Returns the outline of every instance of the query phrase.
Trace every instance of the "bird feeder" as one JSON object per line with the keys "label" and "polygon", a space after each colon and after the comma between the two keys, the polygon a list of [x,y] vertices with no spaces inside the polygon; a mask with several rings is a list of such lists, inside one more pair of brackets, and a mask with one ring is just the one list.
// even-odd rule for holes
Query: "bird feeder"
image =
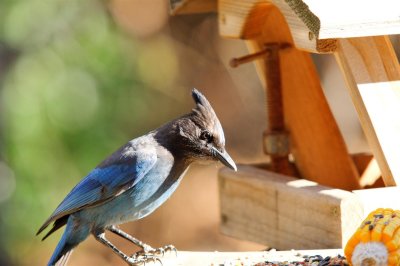
{"label": "bird feeder", "polygon": [[[219,174],[221,209],[221,231],[227,235],[264,244],[279,249],[342,248],[369,211],[378,207],[388,207],[399,209],[400,194],[396,186],[400,183],[400,67],[388,35],[400,33],[400,2],[396,0],[383,0],[379,2],[368,0],[337,1],[291,0],[170,0],[172,14],[207,12],[217,12],[220,35],[226,38],[243,39],[248,46],[249,54],[234,59],[231,64],[235,66],[252,61],[256,64],[258,74],[267,93],[268,119],[269,126],[264,135],[263,148],[271,157],[271,165],[267,170],[256,166],[246,165],[240,166],[237,173],[223,168]],[[340,68],[372,152],[370,156],[349,154],[344,141],[323,93],[316,69],[311,59],[310,53],[326,53],[333,54]],[[365,184],[379,182],[378,178],[382,178],[383,188],[364,189]],[[289,153],[294,158],[293,162],[288,160]],[[381,170],[377,172],[376,162]]]}

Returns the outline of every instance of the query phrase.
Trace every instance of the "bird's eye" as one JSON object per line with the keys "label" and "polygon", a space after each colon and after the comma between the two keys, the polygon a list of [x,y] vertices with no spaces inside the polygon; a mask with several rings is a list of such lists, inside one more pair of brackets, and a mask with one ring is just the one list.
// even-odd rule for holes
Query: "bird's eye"
{"label": "bird's eye", "polygon": [[200,139],[203,140],[208,141],[206,142],[211,143],[213,141],[213,137],[212,135],[209,131],[205,130],[206,131],[202,131],[200,135]]}

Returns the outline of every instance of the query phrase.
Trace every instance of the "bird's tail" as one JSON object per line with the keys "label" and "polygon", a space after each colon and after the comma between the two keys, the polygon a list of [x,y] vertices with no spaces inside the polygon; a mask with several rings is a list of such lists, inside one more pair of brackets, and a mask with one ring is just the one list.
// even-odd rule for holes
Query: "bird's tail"
{"label": "bird's tail", "polygon": [[73,249],[72,249],[69,251],[61,257],[59,261],[56,261],[58,262],[54,265],[59,266],[66,266],[69,259],[73,251]]}
{"label": "bird's tail", "polygon": [[89,234],[89,229],[85,224],[80,224],[79,229],[75,227],[73,222],[70,217],[68,220],[66,228],[53,254],[48,263],[48,266],[65,266],[71,254],[73,249],[81,242],[87,238]]}
{"label": "bird's tail", "polygon": [[68,243],[68,236],[69,231],[67,227],[53,254],[48,263],[48,266],[65,266],[71,254],[73,249],[76,245],[72,245]]}

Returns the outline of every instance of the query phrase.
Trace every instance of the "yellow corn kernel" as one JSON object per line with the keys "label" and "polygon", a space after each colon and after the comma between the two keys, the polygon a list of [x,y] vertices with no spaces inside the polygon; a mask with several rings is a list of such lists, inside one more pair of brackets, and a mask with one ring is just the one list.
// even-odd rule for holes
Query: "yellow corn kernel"
{"label": "yellow corn kernel", "polygon": [[396,216],[390,220],[388,225],[383,229],[382,234],[382,241],[385,243],[391,240],[393,237],[396,230],[400,225],[400,217],[398,217]]}
{"label": "yellow corn kernel", "polygon": [[394,241],[390,240],[392,241],[387,241],[389,242],[385,243],[385,247],[386,246],[388,251],[390,252],[395,251],[398,249],[398,246]]}
{"label": "yellow corn kernel", "polygon": [[359,228],[356,233],[350,238],[346,244],[344,251],[344,255],[348,258],[352,256],[351,255],[353,252],[355,248],[355,247],[360,241],[359,237],[360,233],[361,230]]}
{"label": "yellow corn kernel", "polygon": [[[391,219],[393,214],[393,210],[391,209],[386,209],[381,212],[378,213],[381,213],[383,216],[383,222],[379,222],[375,223],[372,231],[371,232],[371,241],[379,241],[381,240],[383,231],[386,226],[390,224],[390,219]],[[373,213],[376,215],[376,212]]]}
{"label": "yellow corn kernel", "polygon": [[382,237],[382,231],[385,226],[381,224],[378,224],[374,226],[374,228],[371,233],[371,241],[380,241]]}
{"label": "yellow corn kernel", "polygon": [[385,243],[386,246],[389,252],[391,252],[395,251],[400,248],[400,231],[399,229],[400,227],[398,227],[395,232],[391,240]]}
{"label": "yellow corn kernel", "polygon": [[399,264],[399,250],[394,251],[389,253],[388,261],[388,265],[391,266],[398,266]]}
{"label": "yellow corn kernel", "polygon": [[370,229],[369,231],[368,227],[364,227],[366,228],[362,230],[360,234],[360,241],[363,243],[369,242],[371,239],[370,235],[371,237]]}
{"label": "yellow corn kernel", "polygon": [[400,227],[398,227],[394,234],[393,239],[392,241],[396,243],[398,245],[400,245]]}

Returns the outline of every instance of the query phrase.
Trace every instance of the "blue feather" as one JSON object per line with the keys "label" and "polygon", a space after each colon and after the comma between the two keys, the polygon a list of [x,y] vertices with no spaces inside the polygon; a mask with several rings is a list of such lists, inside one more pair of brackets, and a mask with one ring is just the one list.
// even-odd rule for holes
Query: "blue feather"
{"label": "blue feather", "polygon": [[128,143],[93,170],[74,187],[39,230],[38,234],[47,227],[51,222],[71,213],[79,210],[85,207],[97,205],[111,199],[128,189],[132,187],[144,177],[151,169],[157,161],[157,155],[155,149],[143,149],[139,151],[131,152],[131,148],[134,143]]}

